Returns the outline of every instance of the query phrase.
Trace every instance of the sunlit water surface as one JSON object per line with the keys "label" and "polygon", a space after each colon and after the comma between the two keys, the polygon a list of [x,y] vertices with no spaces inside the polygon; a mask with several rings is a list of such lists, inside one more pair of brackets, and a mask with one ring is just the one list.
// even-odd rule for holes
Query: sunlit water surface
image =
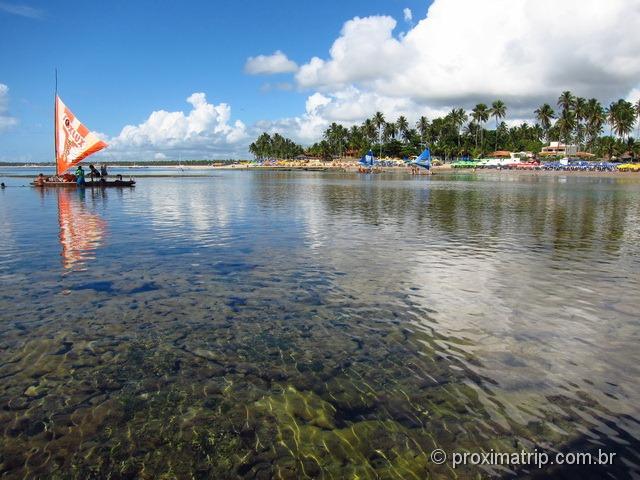
{"label": "sunlit water surface", "polygon": [[[640,415],[640,180],[612,176],[599,178],[499,174],[437,175],[427,179],[391,174],[372,176],[321,173],[207,171],[199,178],[146,178],[133,189],[39,191],[25,186],[24,179],[9,178],[0,200],[0,478],[258,478],[450,478],[531,476],[639,478]],[[617,453],[613,467],[545,467],[435,465],[428,456],[435,447],[449,452],[602,451]]]}

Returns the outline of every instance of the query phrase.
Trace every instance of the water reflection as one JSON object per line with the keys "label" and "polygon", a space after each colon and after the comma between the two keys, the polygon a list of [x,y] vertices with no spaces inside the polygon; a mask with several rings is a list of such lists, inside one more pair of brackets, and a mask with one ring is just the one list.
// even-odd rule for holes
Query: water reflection
{"label": "water reflection", "polygon": [[[94,211],[90,211],[86,205],[86,193],[84,189],[70,190],[60,188],[57,193],[58,217],[60,229],[59,239],[62,248],[61,253],[63,268],[70,270],[82,270],[87,268],[87,263],[94,259],[96,250],[102,245],[106,232],[107,223]],[[106,191],[101,193],[106,196]]]}
{"label": "water reflection", "polygon": [[[619,294],[639,289],[638,185],[495,179],[466,181],[462,177],[419,179],[383,175],[365,179],[347,175],[233,172],[218,179],[158,179],[130,191],[99,194],[68,198],[72,212],[109,222],[81,264],[91,266],[60,277],[60,265],[44,264],[17,250],[13,269],[27,274],[1,290],[0,355],[0,474],[31,478],[72,477],[283,478],[461,478],[559,475],[558,471],[531,472],[468,466],[455,470],[428,462],[431,449],[510,452],[535,448],[616,451],[621,460],[614,469],[581,471],[582,478],[625,478],[638,473],[639,412],[637,296]],[[49,257],[57,255],[55,212],[56,198],[29,196],[1,211],[12,226],[11,239],[27,248],[34,243]],[[42,236],[29,238],[29,220],[41,212]]]}

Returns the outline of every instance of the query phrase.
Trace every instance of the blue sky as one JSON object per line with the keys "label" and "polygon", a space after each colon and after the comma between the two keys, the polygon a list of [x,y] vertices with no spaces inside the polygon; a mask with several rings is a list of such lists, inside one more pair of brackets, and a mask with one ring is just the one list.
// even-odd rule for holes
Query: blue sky
{"label": "blue sky", "polygon": [[143,122],[151,111],[162,108],[170,111],[186,109],[185,99],[193,92],[205,92],[210,103],[226,102],[232,106],[232,118],[239,117],[247,124],[263,119],[275,119],[297,114],[304,108],[305,92],[272,90],[265,92],[261,87],[267,83],[279,83],[278,77],[269,79],[245,74],[243,68],[248,57],[283,50],[293,61],[303,61],[314,55],[325,55],[345,20],[359,15],[388,14],[401,18],[403,8],[410,5],[426,12],[425,2],[352,0],[346,2],[252,1],[213,2],[209,1],[120,1],[105,2],[87,1],[0,3],[6,7],[29,6],[31,17],[0,10],[0,79],[9,89],[9,111],[19,122],[19,127],[0,132],[0,159],[9,160],[13,155],[30,156],[35,160],[45,160],[50,153],[54,78],[54,68],[58,68],[59,93],[67,105],[92,129],[115,136],[125,124]]}
{"label": "blue sky", "polygon": [[[637,25],[639,13],[622,0],[564,0],[561,4],[548,0],[417,0],[279,1],[163,1],[57,2],[0,0],[0,160],[48,161],[52,156],[53,71],[57,66],[60,96],[88,127],[106,136],[112,158],[217,158],[246,156],[248,143],[262,130],[278,131],[308,145],[331,120],[353,125],[379,109],[391,119],[400,114],[436,116],[453,106],[471,107],[475,103],[500,97],[508,102],[510,122],[531,118],[531,110],[542,101],[555,102],[558,93],[566,88],[584,96],[597,96],[604,103],[613,98],[638,96],[640,66],[637,56],[640,40],[620,32],[620,24]],[[270,75],[250,75],[244,70],[250,56],[271,55],[280,50],[294,65],[295,71]],[[570,13],[578,28],[567,29],[564,19]],[[406,8],[412,13],[412,20],[405,19]],[[552,5],[558,15],[548,16]],[[288,89],[267,88],[284,84]]]}

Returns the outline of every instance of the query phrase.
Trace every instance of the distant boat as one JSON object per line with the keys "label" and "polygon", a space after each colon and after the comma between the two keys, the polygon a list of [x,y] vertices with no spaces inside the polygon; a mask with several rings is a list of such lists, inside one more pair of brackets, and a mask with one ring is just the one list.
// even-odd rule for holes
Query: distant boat
{"label": "distant boat", "polygon": [[419,167],[426,169],[426,170],[430,170],[431,166],[431,158],[430,149],[427,147],[412,163]]}
{"label": "distant boat", "polygon": [[[54,111],[54,126],[56,170],[54,177],[49,178],[39,177],[31,184],[38,187],[77,187],[75,175],[68,174],[67,171],[91,155],[107,147],[106,143],[98,138],[84,125],[80,121],[62,101],[56,91]],[[86,181],[84,186],[111,187],[122,187],[135,185],[135,181],[131,180],[126,181],[119,179],[111,182],[105,179]]]}
{"label": "distant boat", "polygon": [[376,159],[371,149],[359,160],[359,164],[358,173],[378,173],[381,171],[375,168]]}

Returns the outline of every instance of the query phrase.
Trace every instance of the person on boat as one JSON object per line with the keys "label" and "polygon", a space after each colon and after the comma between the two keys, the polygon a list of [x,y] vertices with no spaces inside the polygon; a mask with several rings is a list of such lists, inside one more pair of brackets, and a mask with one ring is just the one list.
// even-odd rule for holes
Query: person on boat
{"label": "person on boat", "polygon": [[80,164],[76,169],[75,173],[76,177],[76,181],[79,186],[81,186],[85,185],[85,174],[84,170]]}
{"label": "person on boat", "polygon": [[6,187],[3,181],[1,184],[0,182],[0,188],[3,189]]}
{"label": "person on boat", "polygon": [[39,186],[43,186],[45,182],[46,179],[42,173],[40,173],[37,177],[34,182],[34,185]]}
{"label": "person on boat", "polygon": [[89,167],[90,172],[89,173],[90,177],[93,181],[94,178],[101,178],[101,173],[97,170],[93,164],[90,164]]}
{"label": "person on boat", "polygon": [[101,167],[100,172],[103,178],[108,176],[107,166],[106,164],[102,164]]}

